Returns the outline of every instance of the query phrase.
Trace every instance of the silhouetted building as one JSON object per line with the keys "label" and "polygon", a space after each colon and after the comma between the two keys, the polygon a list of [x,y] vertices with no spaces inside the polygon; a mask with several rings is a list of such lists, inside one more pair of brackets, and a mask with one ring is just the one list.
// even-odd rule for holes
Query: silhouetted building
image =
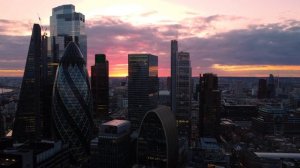
{"label": "silhouetted building", "polygon": [[271,73],[270,75],[267,82],[267,92],[268,98],[275,98],[276,94],[275,80],[273,75]]}
{"label": "silhouetted building", "polygon": [[177,62],[178,46],[178,42],[176,40],[172,40],[171,43],[171,82],[170,86],[171,90],[171,109],[175,114],[176,108],[176,89],[177,67]]}
{"label": "silhouetted building", "polygon": [[159,89],[158,76],[158,57],[150,54],[129,54],[128,57],[128,118],[131,122],[132,130],[136,130],[140,127],[140,123],[143,117],[147,111],[156,107],[158,102],[158,93]]}
{"label": "silhouetted building", "polygon": [[199,105],[199,131],[200,131],[199,135],[202,136],[209,136],[213,137],[216,135],[220,119],[221,101],[221,97],[220,92],[218,89],[218,78],[215,74],[207,73],[202,76],[200,74],[200,79],[199,84],[200,84]]}
{"label": "silhouetted building", "polygon": [[24,74],[21,87],[19,99],[15,119],[13,131],[13,137],[15,141],[22,142],[28,140],[33,140],[41,138],[41,124],[42,116],[40,104],[41,104],[40,93],[41,95],[41,75],[40,77],[41,71],[41,28],[38,24],[34,24],[27,57]]}
{"label": "silhouetted building", "polygon": [[267,86],[267,81],[264,79],[259,79],[258,88],[257,98],[259,99],[263,99],[267,98],[267,91],[268,93]]}
{"label": "silhouetted building", "polygon": [[169,107],[163,106],[159,106],[158,108],[148,111],[144,117],[142,121],[137,141],[137,162],[138,166],[152,167],[163,168],[175,168],[177,164],[178,152],[178,139],[176,127],[176,121],[172,112]]}
{"label": "silhouetted building", "polygon": [[4,150],[0,152],[0,167],[3,168],[48,168],[67,167],[70,165],[70,161],[68,145],[64,144],[60,141],[40,141],[38,142],[28,143],[19,145],[19,143],[17,147],[11,147]]}
{"label": "silhouetted building", "polygon": [[5,136],[5,130],[6,132],[5,128],[6,130],[5,125],[5,118],[1,113],[0,111],[0,138],[1,138]]}
{"label": "silhouetted building", "polygon": [[95,57],[95,65],[91,67],[91,86],[93,98],[94,106],[93,104],[94,111],[93,115],[93,119],[97,121],[104,120],[108,119],[109,103],[109,64],[104,54],[96,54]]}
{"label": "silhouetted building", "polygon": [[192,93],[191,88],[192,90],[191,81],[191,72],[190,57],[189,53],[185,52],[180,52],[177,54],[176,75],[176,92],[175,90],[176,96],[175,111],[173,110],[175,113],[178,130],[178,135],[181,137],[185,137],[189,139],[191,132],[191,99]]}
{"label": "silhouetted building", "polygon": [[272,106],[263,106],[259,108],[259,115],[255,118],[253,118],[252,122],[252,126],[254,130],[260,133],[265,134],[269,134],[274,135],[281,134],[296,135],[300,134],[300,113],[298,112],[290,112],[286,109],[282,107]]}
{"label": "silhouetted building", "polygon": [[97,158],[98,162],[97,166],[99,167],[106,168],[124,168],[129,167],[129,161],[130,139],[129,134],[130,136],[130,122],[126,120],[112,120],[102,124],[100,128],[100,134],[98,137],[98,154]]}
{"label": "silhouetted building", "polygon": [[75,12],[75,6],[70,4],[66,5],[64,5],[56,7],[52,9],[52,16],[50,16],[50,30],[51,40],[55,40],[55,41],[58,46],[58,58],[60,59],[63,55],[65,49],[69,42],[73,41],[77,44],[82,52],[85,63],[87,60],[87,37],[85,31],[85,17],[83,14]]}
{"label": "silhouetted building", "polygon": [[92,108],[92,98],[90,90],[90,86],[88,77],[88,73],[85,65],[86,65],[79,48],[74,42],[70,42],[66,49],[64,54],[60,61],[54,85],[53,96],[53,117],[56,129],[59,135],[59,137],[64,143],[68,143],[70,145],[70,149],[73,159],[80,162],[85,159],[85,157],[89,152],[90,141],[92,136],[92,132],[94,127],[93,121],[91,116]]}

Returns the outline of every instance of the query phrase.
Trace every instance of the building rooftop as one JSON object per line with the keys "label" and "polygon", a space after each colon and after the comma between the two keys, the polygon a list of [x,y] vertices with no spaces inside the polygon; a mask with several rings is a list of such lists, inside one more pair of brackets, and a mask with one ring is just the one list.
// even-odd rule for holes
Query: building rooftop
{"label": "building rooftop", "polygon": [[166,90],[160,90],[159,93],[160,96],[169,96],[170,95],[170,91]]}
{"label": "building rooftop", "polygon": [[129,124],[129,121],[125,120],[120,120],[114,119],[116,120],[112,120],[102,124],[102,125],[107,126],[114,126],[118,127]]}
{"label": "building rooftop", "polygon": [[283,153],[267,152],[254,152],[258,157],[262,158],[277,159],[298,159],[296,160],[300,159],[300,153]]}

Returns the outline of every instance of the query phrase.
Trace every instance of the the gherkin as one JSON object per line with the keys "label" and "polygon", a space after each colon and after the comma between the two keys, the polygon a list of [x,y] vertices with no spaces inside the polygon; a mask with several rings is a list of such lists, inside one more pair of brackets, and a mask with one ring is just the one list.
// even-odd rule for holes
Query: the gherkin
{"label": "the gherkin", "polygon": [[81,51],[78,47],[74,42],[70,42],[66,48],[63,56],[60,61],[59,68],[58,66],[53,92],[53,117],[56,129],[60,137],[64,143],[68,143],[70,145],[71,153],[73,159],[79,162],[84,159],[89,152],[89,147],[93,129],[94,124],[91,117],[92,103],[90,87],[87,70],[85,64]]}

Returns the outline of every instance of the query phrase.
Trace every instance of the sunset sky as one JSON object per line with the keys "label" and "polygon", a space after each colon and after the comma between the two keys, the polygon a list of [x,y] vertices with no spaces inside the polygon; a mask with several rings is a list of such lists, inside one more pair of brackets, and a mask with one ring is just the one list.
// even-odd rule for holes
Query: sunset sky
{"label": "sunset sky", "polygon": [[86,30],[88,41],[88,69],[94,62],[94,53],[105,53],[110,63],[110,76],[127,76],[127,57],[129,53],[150,53],[159,56],[159,76],[170,76],[170,40],[179,39],[179,50],[190,52],[194,77],[201,73],[212,72],[222,76],[267,76],[271,73],[281,76],[295,76],[300,77],[300,0],[164,0],[73,0],[69,1],[59,0],[50,0],[46,1],[36,0],[12,0],[1,2],[0,11],[0,76],[22,76],[28,49],[30,36],[33,23],[39,23],[38,16],[42,19],[41,23],[45,27],[49,26],[49,19],[53,7],[65,4],[75,4],[76,11],[83,13],[86,17]]}

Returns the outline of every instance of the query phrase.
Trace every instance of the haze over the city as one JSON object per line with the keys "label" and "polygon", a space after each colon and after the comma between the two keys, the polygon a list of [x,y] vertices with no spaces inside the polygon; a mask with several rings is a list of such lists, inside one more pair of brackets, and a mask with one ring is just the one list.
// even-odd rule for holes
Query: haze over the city
{"label": "haze over the city", "polygon": [[0,76],[22,76],[27,55],[32,26],[33,23],[41,23],[49,34],[49,18],[53,7],[65,4],[75,4],[77,12],[83,13],[86,17],[86,31],[88,42],[88,68],[94,63],[94,53],[105,53],[110,63],[110,76],[127,76],[128,53],[149,53],[157,55],[159,59],[159,76],[170,76],[170,40],[175,39],[179,40],[179,50],[190,52],[194,77],[200,73],[209,72],[216,73],[220,76],[265,76],[270,73],[281,76],[300,76],[300,13],[299,9],[300,1],[296,0],[266,0],[262,1],[258,0],[200,0],[153,0],[149,1],[143,0],[133,0],[129,1],[119,0],[108,1],[60,0],[43,1],[37,0],[11,0],[1,2],[0,29]]}

